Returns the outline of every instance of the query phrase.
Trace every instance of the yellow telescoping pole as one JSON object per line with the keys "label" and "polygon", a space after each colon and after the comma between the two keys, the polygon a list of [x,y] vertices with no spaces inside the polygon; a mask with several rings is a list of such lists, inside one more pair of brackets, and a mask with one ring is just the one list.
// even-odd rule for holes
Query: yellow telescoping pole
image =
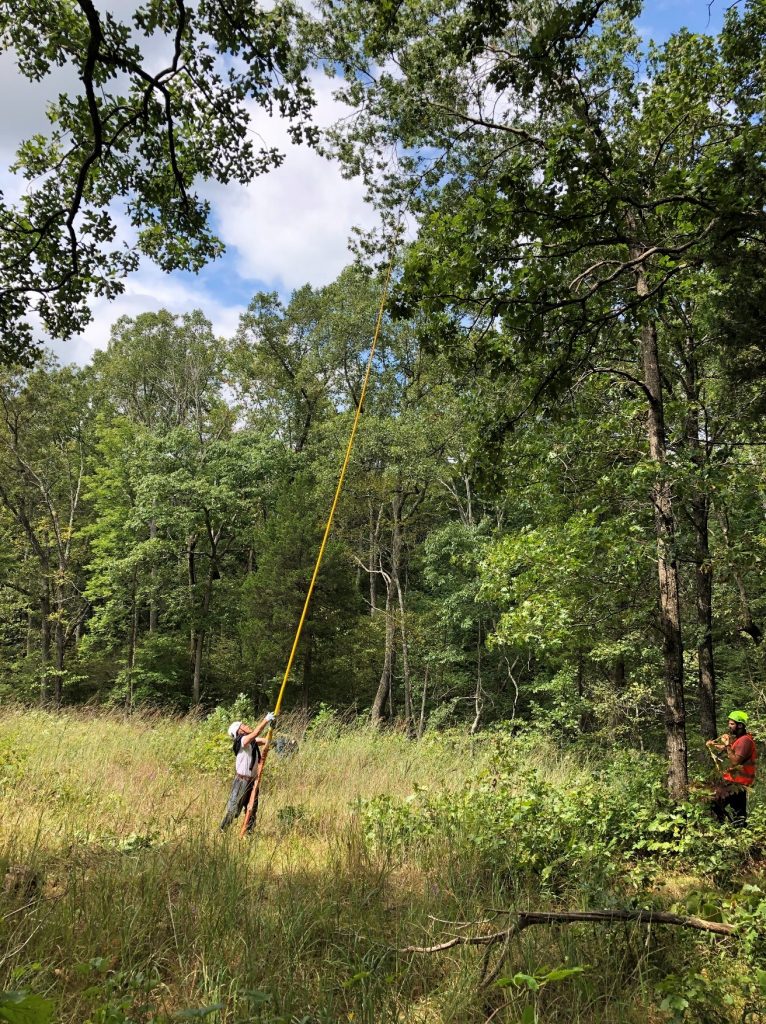
{"label": "yellow telescoping pole", "polygon": [[[346,451],[329,514],[326,523],[322,540],[283,677],[273,714],[279,716],[285,691],[294,662],[316,582],[320,569],[348,467],[370,377],[373,360],[381,329],[393,264],[393,255],[386,274],[374,333],[360,395]],[[244,836],[252,815],[273,733],[273,725],[270,725],[261,755],[261,760],[255,782],[248,802],[247,811],[239,835]]]}

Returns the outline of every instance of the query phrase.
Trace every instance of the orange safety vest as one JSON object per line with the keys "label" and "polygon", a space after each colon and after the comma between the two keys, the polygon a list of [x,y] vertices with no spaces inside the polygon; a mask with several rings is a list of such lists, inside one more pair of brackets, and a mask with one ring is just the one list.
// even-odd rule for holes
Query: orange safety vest
{"label": "orange safety vest", "polygon": [[732,744],[732,749],[735,753],[739,753],[737,746],[745,739],[749,740],[751,745],[751,753],[749,758],[741,764],[731,767],[728,771],[723,774],[723,779],[728,782],[734,783],[746,786],[751,786],[755,779],[755,775],[757,755],[757,750],[753,738],[749,733],[745,733]]}

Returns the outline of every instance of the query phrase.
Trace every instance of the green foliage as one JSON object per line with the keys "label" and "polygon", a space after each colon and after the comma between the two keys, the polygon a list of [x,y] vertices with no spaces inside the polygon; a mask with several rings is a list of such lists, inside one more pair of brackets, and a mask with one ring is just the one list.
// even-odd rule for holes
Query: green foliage
{"label": "green foliage", "polygon": [[2,736],[0,743],[0,788],[12,787],[23,775],[26,770],[29,756],[29,751],[20,748],[15,736]]}
{"label": "green foliage", "polygon": [[205,719],[204,728],[212,733],[225,733],[232,721],[246,721],[255,722],[257,712],[250,697],[246,693],[239,692],[231,704],[216,706]]}
{"label": "green foliage", "polygon": [[156,1016],[154,1010],[154,996],[160,985],[160,977],[158,971],[127,970],[111,969],[105,957],[95,957],[87,962],[77,965],[76,970],[81,979],[88,983],[82,995],[99,1005],[84,1024],[130,1024],[148,1018],[159,1023],[166,1015]]}
{"label": "green foliage", "polygon": [[[588,965],[571,967],[563,966],[551,969],[540,969],[531,974],[519,972],[511,976],[502,976],[495,981],[495,986],[502,989],[512,986],[518,989],[525,990],[535,995],[543,990],[546,986],[578,976],[590,969]],[[534,1003],[526,1006],[522,1012],[519,1024],[536,1024],[538,1017]]]}
{"label": "green foliage", "polygon": [[[539,892],[559,896],[601,891],[619,872],[633,872],[638,880],[655,875],[666,867],[696,872],[720,882],[735,877],[753,850],[766,840],[766,816],[759,806],[751,816],[748,830],[722,829],[703,800],[673,806],[666,797],[661,759],[628,751],[601,756],[569,754],[563,781],[558,781],[555,756],[546,742],[529,736],[524,742],[499,739],[492,765],[469,787],[457,793],[440,794],[418,788],[405,800],[382,796],[363,802],[361,810],[366,838],[373,846],[406,856],[408,851],[446,843],[490,875],[506,877],[513,885],[533,880]],[[546,754],[555,776],[549,779],[544,763]]]}
{"label": "green foliage", "polygon": [[[700,1021],[706,1024],[727,1024],[730,1020],[758,1021],[766,1010],[766,973],[758,965],[758,957],[754,957],[751,949],[735,958],[733,965],[725,965],[720,954],[710,969],[702,970],[692,968],[683,973],[671,973],[659,980],[655,989],[661,1010],[668,1014],[667,1020],[675,1024]],[[735,915],[734,920],[741,926]]]}
{"label": "green foliage", "polygon": [[48,1024],[52,1019],[54,1005],[52,1001],[27,992],[7,992],[0,992],[0,1020],[8,1024]]}
{"label": "green foliage", "polygon": [[335,710],[329,705],[321,701],[314,711],[306,730],[306,735],[313,735],[318,734],[330,738],[338,735],[342,727],[340,720]]}
{"label": "green foliage", "polygon": [[[316,142],[316,130],[309,125],[313,97],[294,38],[298,15],[290,3],[280,3],[268,11],[243,8],[235,19],[222,18],[216,5],[203,6],[191,15],[184,5],[148,4],[127,10],[124,22],[117,14],[58,0],[53,4],[31,4],[22,16],[8,3],[0,9],[0,46],[13,52],[18,71],[32,82],[41,82],[57,68],[67,68],[67,81],[80,83],[48,104],[49,133],[35,135],[21,143],[12,169],[26,182],[18,202],[3,201],[0,236],[1,283],[4,300],[0,322],[4,362],[26,359],[37,353],[28,312],[33,309],[50,335],[69,338],[90,320],[88,302],[91,295],[113,297],[123,291],[123,278],[137,267],[141,253],[164,269],[196,270],[223,250],[209,222],[210,204],[198,191],[200,181],[246,182],[280,164],[283,158],[275,147],[254,145],[249,128],[252,103],[288,118],[293,141]],[[116,237],[120,216],[125,217],[136,235],[131,245]]]}
{"label": "green foliage", "polygon": [[[400,207],[420,217],[418,235],[405,253],[396,299],[398,314],[412,318],[431,349],[445,355],[461,383],[471,371],[473,446],[483,476],[507,500],[483,568],[481,598],[499,611],[491,627],[510,659],[529,663],[533,702],[513,672],[515,702],[535,711],[557,705],[548,720],[569,731],[608,729],[633,738],[655,720],[659,679],[664,683],[667,722],[675,721],[684,689],[683,647],[696,652],[702,680],[700,718],[705,736],[715,733],[713,643],[726,633],[714,619],[709,581],[723,570],[722,546],[710,524],[734,498],[722,485],[721,466],[751,458],[734,449],[761,444],[748,410],[759,405],[761,387],[745,395],[746,370],[732,388],[729,356],[742,352],[742,366],[757,373],[762,324],[746,295],[761,294],[763,223],[753,219],[766,198],[762,152],[764,81],[745,54],[744,39],[760,54],[763,44],[762,12],[757,1],[729,11],[719,38],[682,29],[661,44],[644,45],[637,24],[641,5],[632,0],[457,7],[443,0],[429,4],[405,3],[371,18],[363,2],[322,3],[323,23],[314,31],[334,57],[340,97],[355,111],[329,134],[335,153],[350,173],[361,174],[391,232]],[[753,613],[743,568],[728,560],[745,633],[761,636]],[[740,651],[733,661],[759,687],[764,665]],[[676,798],[685,792],[686,766],[680,753],[671,766]],[[669,657],[657,659],[657,601]],[[696,567],[686,578],[679,565]]]}

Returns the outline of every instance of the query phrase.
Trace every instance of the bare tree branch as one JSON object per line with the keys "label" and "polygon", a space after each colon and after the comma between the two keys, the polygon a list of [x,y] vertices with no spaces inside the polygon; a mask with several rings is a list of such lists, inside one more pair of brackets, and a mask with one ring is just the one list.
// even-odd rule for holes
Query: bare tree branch
{"label": "bare tree branch", "polygon": [[485,935],[464,936],[459,935],[433,946],[411,946],[400,949],[400,953],[433,953],[445,951],[459,945],[491,945],[508,940],[532,925],[553,924],[568,924],[582,922],[612,923],[619,922],[634,922],[647,925],[656,924],[684,927],[726,936],[737,935],[733,925],[710,921],[693,916],[683,916],[665,912],[642,910],[606,910],[589,911],[529,911],[519,912],[517,919],[509,928]]}

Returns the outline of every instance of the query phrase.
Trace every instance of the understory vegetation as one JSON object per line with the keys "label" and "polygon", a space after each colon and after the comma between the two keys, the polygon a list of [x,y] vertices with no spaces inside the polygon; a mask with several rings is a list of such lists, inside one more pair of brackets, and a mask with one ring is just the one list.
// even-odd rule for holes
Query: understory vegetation
{"label": "understory vegetation", "polygon": [[[748,830],[722,829],[709,818],[701,801],[672,805],[664,790],[662,760],[652,755],[575,745],[563,750],[541,732],[512,735],[502,727],[472,739],[461,730],[427,731],[419,742],[326,714],[282,722],[281,731],[299,742],[297,752],[268,760],[257,835],[249,840],[217,829],[227,795],[231,754],[224,727],[243,703],[202,718],[7,710],[0,717],[0,810],[2,821],[0,920],[0,1020],[65,1024],[148,1024],[201,1018],[212,1024],[334,1024],[339,1021],[438,1024],[492,1020],[512,1022],[755,1022],[766,1013],[766,973],[760,968],[766,940],[766,809],[755,797]],[[652,923],[581,923],[527,928],[505,946],[458,946],[439,953],[403,953],[406,946],[429,946],[456,935],[486,935],[509,927],[518,912],[550,909],[663,909],[736,926],[731,938]]]}

